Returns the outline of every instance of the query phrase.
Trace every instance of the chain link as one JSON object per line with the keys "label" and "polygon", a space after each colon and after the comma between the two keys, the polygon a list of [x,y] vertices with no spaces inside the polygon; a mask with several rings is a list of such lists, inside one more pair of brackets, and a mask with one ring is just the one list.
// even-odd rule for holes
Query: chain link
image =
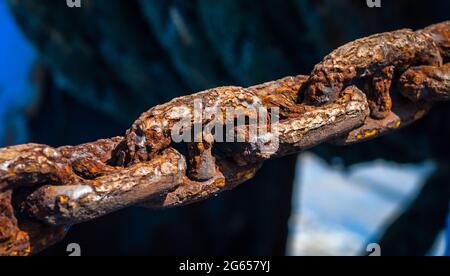
{"label": "chain link", "polygon": [[[45,145],[27,144],[0,149],[0,255],[25,255],[41,250],[62,238],[68,226],[93,219],[137,203],[149,208],[162,208],[186,205],[231,189],[253,177],[265,160],[296,153],[325,142],[344,145],[367,141],[408,125],[423,117],[435,101],[450,100],[450,67],[448,63],[450,56],[450,22],[444,22],[419,31],[403,30],[380,34],[357,40],[337,49],[316,66],[310,76],[291,77],[247,88],[235,87],[221,87],[179,98],[145,112],[122,137],[101,140],[83,145],[54,148]],[[256,143],[215,143],[205,139],[187,144],[175,143],[169,133],[183,117],[180,107],[186,106],[193,111],[195,101],[199,99],[211,106],[228,107],[240,107],[248,116],[250,108],[280,109],[279,120],[276,125],[268,121],[266,126],[279,134],[278,150],[264,155]],[[250,130],[250,123],[246,123],[246,131]],[[202,127],[210,121],[203,119]]]}

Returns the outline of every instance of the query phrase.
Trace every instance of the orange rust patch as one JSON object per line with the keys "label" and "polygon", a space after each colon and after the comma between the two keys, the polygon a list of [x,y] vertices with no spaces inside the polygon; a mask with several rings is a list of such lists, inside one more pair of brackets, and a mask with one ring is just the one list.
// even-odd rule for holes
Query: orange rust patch
{"label": "orange rust patch", "polygon": [[219,188],[223,188],[225,185],[225,180],[224,178],[220,178],[216,180],[215,179],[214,185]]}
{"label": "orange rust patch", "polygon": [[375,136],[380,132],[376,129],[371,129],[373,130],[367,130],[360,132],[357,136],[357,138],[358,140],[370,138]]}
{"label": "orange rust patch", "polygon": [[29,256],[31,253],[31,246],[29,246],[25,249],[24,256]]}
{"label": "orange rust patch", "polygon": [[422,111],[419,111],[415,114],[414,119],[417,120],[418,120],[424,117],[426,113],[426,111],[424,110],[420,110]]}
{"label": "orange rust patch", "polygon": [[249,170],[248,170],[238,174],[238,177],[239,179],[248,180],[252,178],[253,178],[254,174],[255,174],[255,170],[253,169]]}
{"label": "orange rust patch", "polygon": [[64,204],[62,205],[68,204],[69,200],[70,200],[68,196],[64,195],[62,195],[57,198],[57,199],[59,203]]}

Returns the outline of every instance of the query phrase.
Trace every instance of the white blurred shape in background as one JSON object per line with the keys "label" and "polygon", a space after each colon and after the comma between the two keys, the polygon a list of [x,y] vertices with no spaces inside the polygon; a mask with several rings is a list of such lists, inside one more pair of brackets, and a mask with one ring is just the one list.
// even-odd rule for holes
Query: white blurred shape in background
{"label": "white blurred shape in background", "polygon": [[[290,223],[290,232],[287,255],[297,255],[330,256],[361,255],[370,243],[375,243],[388,225],[394,221],[415,197],[422,188],[427,177],[433,172],[434,166],[432,162],[402,165],[381,160],[352,166],[347,170],[330,166],[323,160],[310,153],[306,153],[299,156],[293,203],[293,212]],[[443,247],[445,235],[441,236],[431,255],[441,255],[444,251]]]}

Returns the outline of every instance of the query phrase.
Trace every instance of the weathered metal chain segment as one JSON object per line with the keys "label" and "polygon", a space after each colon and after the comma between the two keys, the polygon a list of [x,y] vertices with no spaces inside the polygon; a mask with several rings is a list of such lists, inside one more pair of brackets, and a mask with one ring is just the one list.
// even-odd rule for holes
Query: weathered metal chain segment
{"label": "weathered metal chain segment", "polygon": [[[139,204],[153,208],[175,207],[206,199],[223,191],[229,190],[252,178],[265,160],[290,155],[326,142],[343,145],[366,141],[408,125],[421,118],[428,112],[434,102],[450,100],[450,56],[450,22],[444,22],[418,31],[402,30],[379,34],[357,40],[340,47],[315,66],[310,76],[296,76],[246,88],[238,87],[220,87],[175,99],[163,105],[157,106],[142,114],[124,136],[101,140],[83,145],[54,148],[45,145],[29,144],[0,149],[0,255],[27,255],[45,248],[63,237],[67,226],[90,220],[131,205]],[[201,100],[206,106],[235,107],[244,111],[259,107],[280,109],[279,120],[274,126],[269,119],[265,127],[276,130],[279,136],[279,148],[270,154],[263,154],[257,144],[245,143],[217,143],[205,140],[189,143],[183,147],[171,140],[170,131],[182,118],[179,110],[182,105],[193,109],[195,100]],[[201,122],[204,127],[209,121],[205,119]]]}

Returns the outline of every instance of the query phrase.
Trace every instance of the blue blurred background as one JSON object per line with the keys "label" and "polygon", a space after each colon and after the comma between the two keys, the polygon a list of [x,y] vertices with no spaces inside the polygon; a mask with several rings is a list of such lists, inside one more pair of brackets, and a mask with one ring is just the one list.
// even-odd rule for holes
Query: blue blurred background
{"label": "blue blurred background", "polygon": [[[137,116],[148,108],[177,96],[224,84],[249,85],[289,75],[308,74],[314,64],[335,47],[353,39],[373,33],[405,27],[418,28],[449,18],[450,3],[440,1],[397,1],[383,4],[381,9],[369,9],[363,1],[264,0],[259,3],[245,0],[145,1],[84,1],[81,9],[68,9],[63,1],[0,0],[0,146],[32,142],[44,143],[54,146],[82,143],[99,138],[121,135]],[[364,255],[366,246],[373,242],[380,243],[385,255],[444,255],[450,229],[446,231],[450,193],[448,177],[449,157],[449,105],[440,105],[421,123],[394,135],[363,145],[346,148],[324,146],[299,156],[268,162],[256,178],[242,187],[210,201],[177,210],[154,211],[137,208],[130,208],[95,221],[75,226],[64,241],[41,254],[46,255],[65,255],[65,245],[73,241],[81,244],[84,254],[93,255]]]}
{"label": "blue blurred background", "polygon": [[1,62],[0,67],[0,141],[1,145],[24,143],[29,139],[27,123],[27,109],[30,108],[35,100],[36,92],[31,83],[31,71],[33,64],[37,58],[33,47],[25,37],[17,25],[5,1],[0,1],[0,28],[2,40],[0,44],[0,58]]}

